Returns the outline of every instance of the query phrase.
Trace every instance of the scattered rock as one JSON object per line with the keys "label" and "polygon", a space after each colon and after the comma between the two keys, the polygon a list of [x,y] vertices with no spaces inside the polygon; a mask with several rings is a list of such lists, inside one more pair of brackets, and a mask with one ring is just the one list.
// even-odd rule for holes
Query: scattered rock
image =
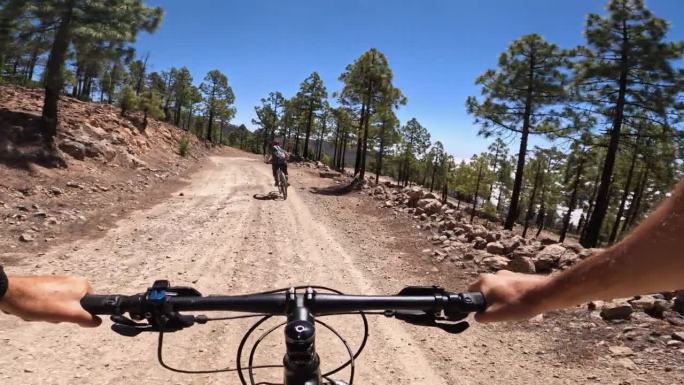
{"label": "scattered rock", "polygon": [[566,242],[568,243],[564,243],[564,245],[567,249],[572,251],[576,253],[580,253],[585,250],[583,246],[580,244],[576,242]]}
{"label": "scattered rock", "polygon": [[80,184],[76,182],[72,181],[70,181],[66,183],[66,186],[72,188],[76,188],[83,189],[84,187]]}
{"label": "scattered rock", "polygon": [[24,233],[20,235],[19,240],[23,242],[30,242],[34,241],[34,237],[31,235],[27,233]]}
{"label": "scattered rock", "polygon": [[680,290],[682,291],[677,291],[675,297],[673,304],[673,310],[684,316],[684,290]]}
{"label": "scattered rock", "polygon": [[492,270],[501,270],[507,267],[510,261],[509,259],[504,256],[498,255],[494,255],[483,258],[480,264]]}
{"label": "scattered rock", "polygon": [[[505,254],[509,254],[513,252],[519,247],[522,245],[522,237],[518,236],[514,236],[514,237],[503,239],[501,242],[505,249]],[[532,251],[529,255],[533,255]]]}
{"label": "scattered rock", "polygon": [[474,240],[473,247],[474,249],[479,250],[485,249],[487,247],[487,243],[486,240],[480,237],[476,237]]}
{"label": "scattered rock", "polygon": [[604,301],[596,300],[588,303],[587,306],[588,310],[592,311],[597,310],[599,310],[604,307],[605,303]]}
{"label": "scattered rock", "polygon": [[632,306],[628,302],[624,301],[614,301],[605,303],[600,313],[601,317],[605,320],[624,320],[629,319],[633,311]]}
{"label": "scattered rock", "polygon": [[630,370],[636,370],[637,368],[636,364],[630,359],[628,358],[623,357],[616,360],[615,359],[615,364],[619,367]]}
{"label": "scattered rock", "polygon": [[662,318],[664,311],[668,310],[670,306],[669,302],[663,299],[659,299],[652,295],[642,295],[644,296],[639,296],[634,299],[629,301],[632,307],[636,310],[640,310],[656,318]]}
{"label": "scattered rock", "polygon": [[58,146],[60,150],[69,155],[75,159],[80,160],[84,160],[86,155],[86,147],[82,143],[69,139],[63,139]]}
{"label": "scattered rock", "polygon": [[499,242],[491,242],[486,245],[486,251],[489,253],[497,255],[501,255],[505,254],[505,247]]}
{"label": "scattered rock", "polygon": [[524,256],[517,256],[512,259],[508,264],[505,269],[515,272],[532,274],[536,272],[534,261],[530,257]]}
{"label": "scattered rock", "polygon": [[60,195],[64,194],[64,191],[62,189],[52,186],[49,191],[54,195]]}
{"label": "scattered rock", "polygon": [[626,346],[611,346],[608,348],[612,356],[623,357],[635,355],[632,349]]}
{"label": "scattered rock", "polygon": [[671,335],[672,339],[679,341],[684,342],[684,332],[680,331],[676,331],[678,332],[673,332]]}
{"label": "scattered rock", "polygon": [[417,202],[417,206],[422,209],[428,215],[430,215],[435,214],[439,212],[442,206],[441,202],[439,200],[435,199],[422,199]]}

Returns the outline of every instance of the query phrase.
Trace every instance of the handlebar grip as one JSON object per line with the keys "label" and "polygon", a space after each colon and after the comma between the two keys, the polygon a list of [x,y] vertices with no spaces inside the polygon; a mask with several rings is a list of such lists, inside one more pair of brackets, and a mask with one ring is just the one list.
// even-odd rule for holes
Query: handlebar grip
{"label": "handlebar grip", "polygon": [[487,303],[485,298],[482,292],[469,292],[460,294],[462,300],[463,310],[470,312],[480,312],[485,311],[487,307]]}
{"label": "handlebar grip", "polygon": [[106,295],[86,294],[80,301],[81,306],[87,311],[94,315],[115,314],[118,302],[118,295]]}

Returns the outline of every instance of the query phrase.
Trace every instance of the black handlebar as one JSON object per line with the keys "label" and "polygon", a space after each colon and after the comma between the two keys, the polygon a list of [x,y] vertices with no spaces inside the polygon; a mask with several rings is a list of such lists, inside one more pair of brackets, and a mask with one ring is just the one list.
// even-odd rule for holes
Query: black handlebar
{"label": "black handlebar", "polygon": [[[80,301],[83,308],[93,314],[101,314],[120,315],[124,313],[144,314],[148,309],[165,305],[176,311],[234,311],[254,313],[286,314],[291,301],[299,301],[311,311],[311,315],[376,310],[417,310],[429,312],[441,312],[459,314],[483,311],[487,308],[483,293],[450,293],[438,288],[408,288],[396,295],[388,296],[380,296],[321,294],[311,291],[304,293],[281,293],[228,296],[202,296],[196,292],[184,295],[173,288],[166,290],[149,289],[146,293],[129,296],[123,295],[87,295]],[[180,288],[187,291],[192,289]]]}

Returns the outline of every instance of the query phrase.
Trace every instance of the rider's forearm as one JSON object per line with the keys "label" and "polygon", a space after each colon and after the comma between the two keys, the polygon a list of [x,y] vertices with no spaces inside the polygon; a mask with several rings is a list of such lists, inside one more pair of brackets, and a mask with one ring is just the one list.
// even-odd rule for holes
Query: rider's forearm
{"label": "rider's forearm", "polygon": [[551,276],[540,285],[532,296],[541,301],[540,308],[544,311],[576,305],[590,300],[618,298],[653,292],[684,289],[684,182],[680,182],[671,196],[631,234],[618,244],[585,260],[567,271]]}

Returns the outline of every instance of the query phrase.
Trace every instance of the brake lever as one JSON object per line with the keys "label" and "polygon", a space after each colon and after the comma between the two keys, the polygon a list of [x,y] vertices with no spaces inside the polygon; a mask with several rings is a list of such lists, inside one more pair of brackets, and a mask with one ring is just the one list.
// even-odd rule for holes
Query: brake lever
{"label": "brake lever", "polygon": [[[469,323],[464,321],[460,322],[447,322],[450,321],[461,321],[456,319],[442,317],[438,317],[433,314],[418,310],[388,310],[383,313],[387,317],[392,317],[410,324],[429,327],[435,327],[452,334],[457,334],[463,332],[469,327]],[[439,321],[448,321],[446,322],[437,322]]]}
{"label": "brake lever", "polygon": [[110,318],[113,322],[111,329],[118,334],[128,337],[134,337],[145,331],[152,331],[153,326],[148,323],[140,323],[133,321],[133,320],[121,315],[112,315]]}

